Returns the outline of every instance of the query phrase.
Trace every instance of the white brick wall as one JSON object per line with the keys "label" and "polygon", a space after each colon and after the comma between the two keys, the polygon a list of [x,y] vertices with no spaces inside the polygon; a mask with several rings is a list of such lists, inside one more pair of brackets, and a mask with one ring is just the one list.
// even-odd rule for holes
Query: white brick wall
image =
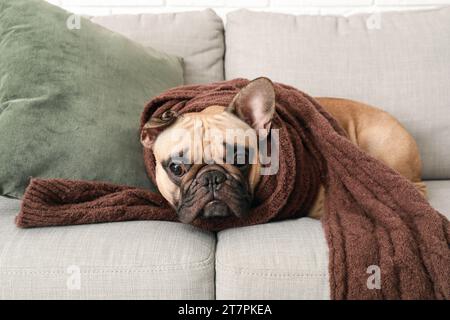
{"label": "white brick wall", "polygon": [[299,14],[331,14],[346,15],[361,12],[372,12],[375,10],[398,10],[428,8],[444,5],[450,5],[450,0],[47,0],[77,14],[102,15],[128,13],[134,14],[141,13],[155,13],[179,11],[197,10],[205,8],[213,8],[217,13],[223,17],[230,11],[240,8],[248,8],[254,10],[281,12]]}

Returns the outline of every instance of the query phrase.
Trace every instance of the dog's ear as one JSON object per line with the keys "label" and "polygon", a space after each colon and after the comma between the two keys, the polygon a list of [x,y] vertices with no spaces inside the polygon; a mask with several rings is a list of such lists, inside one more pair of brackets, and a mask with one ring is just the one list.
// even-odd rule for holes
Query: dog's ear
{"label": "dog's ear", "polygon": [[268,133],[270,129],[272,120],[275,110],[275,94],[273,84],[271,80],[264,77],[260,77],[250,82],[243,88],[240,91],[234,98],[226,110],[233,113],[253,128],[261,133],[264,132]]}
{"label": "dog's ear", "polygon": [[176,115],[173,111],[168,111],[164,112],[160,117],[153,117],[146,123],[141,131],[140,139],[143,146],[150,149],[152,148],[156,139],[158,135],[176,120]]}

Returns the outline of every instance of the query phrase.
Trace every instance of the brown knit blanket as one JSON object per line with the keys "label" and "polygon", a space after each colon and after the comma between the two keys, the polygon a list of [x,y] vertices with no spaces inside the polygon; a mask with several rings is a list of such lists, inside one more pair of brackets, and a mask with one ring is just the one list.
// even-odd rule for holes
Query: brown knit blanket
{"label": "brown knit blanket", "polygon": [[[255,205],[248,218],[241,220],[231,217],[219,224],[205,220],[194,221],[195,226],[214,231],[232,227],[263,223],[271,221],[304,216],[312,204],[320,184],[325,185],[326,195],[325,205],[326,213],[322,221],[329,247],[329,263],[331,298],[336,299],[450,299],[450,222],[431,206],[408,180],[360,150],[349,141],[337,123],[314,99],[292,87],[275,83],[277,105],[272,127],[279,128],[280,171],[275,176],[264,176],[257,189]],[[23,199],[21,211],[15,220],[19,227],[33,227],[93,223],[132,220],[177,220],[175,212],[159,194],[131,187],[113,185],[108,183],[54,179],[32,179]],[[227,106],[238,91],[247,84],[249,80],[237,79],[209,85],[184,86],[173,89],[157,97],[148,103],[142,116],[141,127],[152,117],[159,117],[165,110],[172,110],[179,114],[192,111],[199,111],[211,105]],[[381,272],[381,289],[367,288],[368,266],[377,266]],[[154,158],[150,151],[145,148],[144,155],[149,177],[154,181]]]}

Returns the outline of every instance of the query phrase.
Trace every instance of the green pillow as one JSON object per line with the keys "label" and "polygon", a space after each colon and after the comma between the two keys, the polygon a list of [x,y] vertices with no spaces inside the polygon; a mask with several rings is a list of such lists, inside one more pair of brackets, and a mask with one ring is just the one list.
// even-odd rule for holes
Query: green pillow
{"label": "green pillow", "polygon": [[43,1],[27,0],[0,0],[0,196],[21,197],[31,177],[82,179],[102,181],[154,189],[146,175],[139,138],[139,117],[146,101],[169,88],[183,84],[182,63],[179,59],[156,51],[146,49],[121,36],[81,18],[78,30],[76,20],[70,13]]}

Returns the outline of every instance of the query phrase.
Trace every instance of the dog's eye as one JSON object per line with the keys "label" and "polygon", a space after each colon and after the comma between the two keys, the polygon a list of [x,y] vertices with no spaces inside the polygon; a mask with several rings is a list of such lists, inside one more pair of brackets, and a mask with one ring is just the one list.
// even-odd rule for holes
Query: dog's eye
{"label": "dog's eye", "polygon": [[180,176],[183,175],[184,171],[183,165],[181,164],[172,162],[169,166],[169,170],[176,176]]}

